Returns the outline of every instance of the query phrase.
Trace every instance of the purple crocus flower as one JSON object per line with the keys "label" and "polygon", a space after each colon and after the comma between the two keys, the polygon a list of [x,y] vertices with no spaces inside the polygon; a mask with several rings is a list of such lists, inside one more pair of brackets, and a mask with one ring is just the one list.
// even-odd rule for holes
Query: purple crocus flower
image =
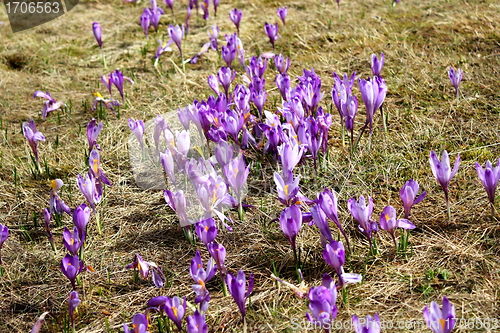
{"label": "purple crocus flower", "polygon": [[220,2],[220,0],[213,0],[214,14],[215,17],[217,17],[217,12],[218,6]]}
{"label": "purple crocus flower", "polygon": [[68,254],[61,260],[60,268],[62,272],[70,281],[74,290],[76,290],[76,278],[79,273],[83,271],[84,267],[83,261],[79,259],[78,255],[72,255]]}
{"label": "purple crocus flower", "polygon": [[100,121],[98,125],[96,119],[92,118],[92,119],[87,126],[87,130],[86,130],[89,147],[89,151],[91,151],[95,148],[99,150],[101,149],[97,143],[97,138],[101,131],[103,127],[103,123],[101,122]]}
{"label": "purple crocus flower", "polygon": [[310,313],[306,313],[306,318],[311,322],[320,327],[325,327],[325,330],[329,329],[333,320],[336,318],[338,310],[336,306],[337,292],[335,284],[332,278],[327,274],[323,274],[322,285],[318,287],[311,287],[308,293],[309,305]]}
{"label": "purple crocus flower", "polygon": [[276,85],[280,91],[283,100],[287,101],[289,98],[290,84],[290,80],[289,76],[285,73],[286,74],[278,74],[276,77],[275,81]]}
{"label": "purple crocus flower", "polygon": [[246,166],[246,164],[242,154],[239,155],[239,156],[231,160],[224,168],[224,172],[228,183],[231,188],[235,194],[235,198],[237,203],[241,203],[242,197],[242,193],[246,185],[246,181],[250,170],[250,165]]}
{"label": "purple crocus flower", "polygon": [[76,228],[77,228],[82,244],[84,243],[86,236],[87,225],[89,221],[91,212],[89,208],[86,204],[82,204],[78,206],[73,210],[73,223]]}
{"label": "purple crocus flower", "polygon": [[169,25],[168,31],[170,37],[177,46],[179,50],[181,59],[183,60],[182,45],[181,45],[183,37],[184,37],[184,25],[182,25],[182,29],[179,25],[172,26],[174,25]]}
{"label": "purple crocus flower", "polygon": [[165,153],[160,153],[160,160],[163,167],[168,177],[172,184],[175,184],[176,180],[175,173],[175,166],[173,157],[172,152],[168,149],[166,149]]}
{"label": "purple crocus flower", "polygon": [[49,112],[55,111],[56,110],[60,108],[60,107],[64,104],[55,100],[54,100],[49,92],[35,91],[33,98],[40,97],[45,98],[46,100],[43,105],[42,110],[42,119],[44,119],[45,120]]}
{"label": "purple crocus flower", "polygon": [[187,7],[185,23],[185,34],[186,36],[189,32],[190,22],[191,14],[193,6],[190,0],[189,3]]}
{"label": "purple crocus flower", "polygon": [[350,244],[347,235],[344,230],[342,226],[338,217],[338,201],[336,192],[332,192],[328,189],[325,188],[324,192],[319,193],[316,201],[318,206],[325,214],[328,218],[334,222],[344,237],[346,241],[348,248],[350,248]]}
{"label": "purple crocus flower", "polygon": [[341,287],[349,283],[357,283],[362,280],[362,276],[358,274],[350,273],[345,273],[343,266],[345,263],[345,249],[343,244],[339,241],[333,241],[326,245],[323,251],[323,257],[326,263],[332,267],[335,271],[339,279],[339,283]]}
{"label": "purple crocus flower", "polygon": [[234,9],[230,11],[229,16],[231,20],[235,25],[237,29],[237,33],[239,36],[239,31],[240,23],[242,16],[242,11],[237,9],[238,8],[234,8]]}
{"label": "purple crocus flower", "polygon": [[277,14],[278,16],[281,20],[284,26],[285,24],[286,26],[285,22],[288,11],[288,8],[286,7],[281,7],[277,9]]}
{"label": "purple crocus flower", "polygon": [[320,232],[320,239],[323,246],[326,246],[326,244],[333,242],[333,237],[330,230],[326,215],[322,209],[317,205],[315,205],[310,208],[310,213],[314,223],[318,228]]}
{"label": "purple crocus flower", "polygon": [[135,84],[133,80],[127,77],[123,76],[122,72],[118,70],[113,71],[115,72],[110,73],[110,81],[114,84],[117,89],[118,90],[123,102],[124,102],[124,89],[123,91],[124,85],[124,80],[128,80],[131,84]]}
{"label": "purple crocus flower", "polygon": [[446,150],[443,150],[441,161],[438,160],[437,154],[433,151],[430,152],[430,158],[429,160],[433,174],[441,186],[445,194],[446,204],[447,204],[448,218],[450,218],[450,209],[449,202],[448,189],[449,183],[458,170],[460,163],[460,154],[458,154],[455,162],[453,170],[451,170],[449,156]]}
{"label": "purple crocus flower", "polygon": [[359,201],[354,198],[350,198],[348,201],[348,208],[351,214],[358,223],[358,227],[361,232],[366,236],[371,248],[372,246],[372,234],[378,230],[377,224],[370,217],[373,211],[373,207],[374,207],[372,198],[368,196],[368,204],[366,204],[364,196],[360,196]]}
{"label": "purple crocus flower", "polygon": [[176,296],[172,298],[167,298],[165,305],[165,311],[167,315],[174,323],[177,327],[179,331],[182,331],[182,323],[186,310],[187,305],[185,297],[183,304],[181,298]]}
{"label": "purple crocus flower", "polygon": [[123,327],[124,333],[149,333],[148,329],[149,325],[148,320],[146,315],[140,313],[136,313],[138,314],[135,314],[132,320],[132,329],[129,329],[127,324],[124,324]]}
{"label": "purple crocus flower", "polygon": [[146,9],[149,9],[150,21],[156,32],[158,31],[159,24],[161,17],[161,15],[164,15],[164,10],[161,8],[157,6],[157,4],[156,0],[151,0],[151,7]]}
{"label": "purple crocus flower", "polygon": [[[4,243],[7,239],[9,235],[9,230],[6,225],[0,224],[0,252]],[[0,253],[0,265],[2,264],[1,251]]]}
{"label": "purple crocus flower", "polygon": [[345,72],[343,78],[340,78],[337,73],[333,73],[335,82],[331,92],[333,101],[338,111],[341,118],[341,125],[343,125],[345,114],[342,105],[347,102],[347,96],[352,95],[352,90],[356,76],[355,70],[349,78]]}
{"label": "purple crocus flower", "polygon": [[197,296],[196,295],[195,302],[196,304],[200,304],[200,310],[204,312],[208,311],[208,303],[210,300],[210,295],[206,287],[206,283],[213,278],[216,272],[217,268],[213,258],[208,259],[207,268],[205,269],[202,267],[204,266],[199,251],[196,251],[195,257],[191,260],[190,272],[191,276],[196,284],[192,285],[193,290]]}
{"label": "purple crocus flower", "polygon": [[411,179],[405,183],[405,185],[401,188],[399,196],[403,203],[405,215],[405,219],[408,219],[410,215],[410,211],[413,205],[420,203],[425,197],[427,193],[426,190],[417,197],[417,194],[419,190],[419,186],[418,182]]}
{"label": "purple crocus flower", "polygon": [[187,332],[190,333],[207,333],[208,331],[208,327],[207,327],[205,315],[197,310],[196,310],[193,315],[188,316],[187,319]]}
{"label": "purple crocus flower", "polygon": [[63,181],[60,179],[56,179],[51,181],[50,202],[50,212],[53,213],[61,214],[65,213],[70,214],[71,210],[67,204],[60,198],[57,191],[64,185]]}
{"label": "purple crocus flower", "polygon": [[101,76],[100,80],[105,86],[109,92],[110,96],[112,93],[112,89],[113,83],[111,79],[111,74],[107,74],[109,75],[105,75]]}
{"label": "purple crocus flower", "polygon": [[23,133],[27,140],[29,145],[31,148],[33,152],[35,159],[37,163],[39,162],[38,147],[38,141],[45,141],[45,137],[44,136],[41,132],[37,131],[36,125],[33,119],[30,119],[29,122],[23,122],[22,129],[23,129]]}
{"label": "purple crocus flower", "polygon": [[372,79],[365,80],[363,79],[358,79],[358,86],[362,96],[362,99],[365,105],[366,109],[366,122],[365,126],[370,126],[370,133],[372,133],[373,121],[373,117],[375,113],[382,105],[385,99],[387,91],[387,87],[383,79],[377,75]]}
{"label": "purple crocus flower", "polygon": [[79,249],[82,245],[82,244],[79,233],[77,228],[75,226],[73,232],[69,232],[71,231],[66,227],[65,226],[63,233],[63,243],[66,248],[71,254],[75,255],[77,254]]}
{"label": "purple crocus flower", "polygon": [[98,92],[95,92],[94,95],[95,97],[93,105],[91,111],[94,112],[97,108],[100,102],[102,104],[101,105],[108,109],[117,115],[118,114],[114,107],[116,107],[120,106],[120,102],[112,98],[106,99]]}
{"label": "purple crocus flower", "polygon": [[207,248],[211,256],[215,261],[218,269],[221,274],[221,275],[225,275],[227,272],[226,268],[224,264],[226,256],[226,251],[223,245],[215,242],[210,242],[212,243],[207,244]]}
{"label": "purple crocus flower", "polygon": [[210,0],[204,0],[202,4],[200,6],[202,7],[203,13],[203,18],[204,20],[208,20],[209,18],[209,10]]}
{"label": "purple crocus flower", "polygon": [[208,218],[197,223],[195,229],[195,231],[200,240],[206,245],[214,241],[217,235],[217,229],[214,218]]}
{"label": "purple crocus flower", "polygon": [[44,220],[44,225],[45,231],[50,243],[51,243],[52,247],[54,247],[54,241],[50,226],[51,216],[50,210],[46,208],[43,210]]}
{"label": "purple crocus flower", "polygon": [[381,326],[380,319],[377,313],[375,313],[373,317],[371,315],[367,315],[365,320],[361,320],[355,315],[352,316],[352,323],[354,327],[355,333],[380,333],[381,331]]}
{"label": "purple crocus flower", "polygon": [[150,9],[148,8],[146,8],[143,13],[140,17],[140,24],[146,37],[148,37],[149,29],[149,28],[151,24],[151,20]]}
{"label": "purple crocus flower", "polygon": [[342,112],[345,118],[345,124],[346,128],[350,133],[351,131],[351,147],[353,143],[354,120],[357,113],[358,105],[358,101],[356,96],[352,95],[348,95],[345,103],[342,104]]}
{"label": "purple crocus flower", "polygon": [[296,255],[296,238],[301,228],[302,224],[302,214],[300,209],[296,204],[286,208],[281,212],[279,222],[280,220],[280,227],[284,234],[291,244],[295,257]]}
{"label": "purple crocus flower", "polygon": [[69,295],[68,302],[68,309],[71,325],[74,331],[75,325],[75,311],[81,302],[82,301],[78,298],[79,296],[77,291],[73,290]]}
{"label": "purple crocus flower", "polygon": [[171,9],[172,15],[174,14],[173,6],[174,0],[165,0],[166,5]]}
{"label": "purple crocus flower", "polygon": [[208,84],[213,91],[218,95],[220,93],[219,90],[219,82],[216,76],[214,75],[209,75],[207,79]]}
{"label": "purple crocus flower", "polygon": [[380,227],[384,230],[388,231],[391,235],[395,246],[397,249],[397,245],[395,237],[394,232],[396,228],[409,229],[414,229],[416,226],[407,219],[397,219],[396,214],[396,210],[391,206],[386,206],[383,210],[380,216]]}
{"label": "purple crocus flower", "polygon": [[296,202],[300,200],[299,196],[300,196],[299,192],[300,188],[299,185],[300,179],[300,175],[295,178],[291,172],[287,173],[290,174],[284,179],[279,173],[275,172],[274,175],[274,180],[277,188],[278,196],[279,201],[284,205],[288,207],[296,204]]}
{"label": "purple crocus flower", "polygon": [[144,138],[143,140],[145,130],[145,126],[143,121],[141,120],[137,120],[135,121],[131,118],[128,119],[128,124],[130,129],[134,134],[139,142],[142,150],[144,150]]}
{"label": "purple crocus flower", "polygon": [[266,22],[265,21],[264,29],[268,37],[271,44],[272,44],[273,50],[275,49],[275,42],[278,38],[278,23],[274,24],[269,24]]}
{"label": "purple crocus flower", "polygon": [[286,58],[281,54],[274,56],[274,63],[276,67],[276,68],[280,74],[286,74],[290,66],[290,58],[286,57]]}
{"label": "purple crocus flower", "polygon": [[459,86],[463,76],[463,72],[460,68],[455,71],[456,70],[452,67],[451,66],[448,72],[448,73],[450,80],[454,87],[456,92],[456,98],[458,102],[459,96]]}
{"label": "purple crocus flower", "polygon": [[380,55],[380,59],[374,54],[372,54],[371,59],[371,66],[372,72],[374,76],[380,76],[380,74],[383,68],[385,60],[385,56],[384,53],[381,53]]}
{"label": "purple crocus flower", "polygon": [[135,254],[135,258],[133,262],[125,267],[128,269],[134,268],[133,269],[138,271],[139,272],[139,276],[143,279],[147,279],[149,275],[150,270],[149,265],[149,263],[143,260],[141,256],[139,254]]}
{"label": "purple crocus flower", "polygon": [[140,255],[136,253],[135,259],[132,263],[126,266],[126,269],[133,269],[139,271],[139,276],[143,279],[147,279],[151,271],[152,277],[153,282],[157,288],[161,288],[163,285],[163,281],[165,280],[165,276],[160,268],[156,263],[144,261]]}
{"label": "purple crocus flower", "polygon": [[93,210],[95,211],[95,207],[97,203],[99,203],[102,197],[102,193],[99,193],[98,189],[96,185],[96,178],[90,173],[86,175],[85,174],[85,178],[80,175],[77,176],[77,184],[80,190]]}
{"label": "purple crocus flower", "polygon": [[186,199],[182,190],[180,190],[175,193],[168,190],[164,190],[164,197],[166,202],[176,213],[179,219],[180,225],[184,227],[192,224],[190,220],[187,215],[186,209],[187,203]]}
{"label": "purple crocus flower", "polygon": [[216,25],[212,25],[208,32],[209,37],[210,41],[210,45],[213,50],[217,51],[218,49],[218,37],[220,30],[218,26]]}
{"label": "purple crocus flower", "polygon": [[436,302],[432,301],[429,307],[427,305],[423,310],[423,316],[426,323],[429,329],[430,329],[435,333],[450,333],[453,329],[455,325],[456,321],[456,317],[455,308],[449,301],[446,296],[443,295],[442,310]]}
{"label": "purple crocus flower", "polygon": [[102,48],[102,29],[99,23],[98,22],[94,22],[92,25],[92,30],[95,38],[100,48]]}
{"label": "purple crocus flower", "polygon": [[[103,183],[109,186],[111,185],[111,183],[108,179],[104,172],[100,167],[100,157],[98,151],[94,148],[89,155],[89,161],[90,171],[99,183],[102,186],[100,183]],[[96,182],[96,186],[98,185]]]}
{"label": "purple crocus flower", "polygon": [[245,322],[245,304],[246,300],[252,292],[254,283],[254,278],[253,274],[250,274],[247,291],[245,293],[246,285],[246,279],[245,274],[243,270],[239,270],[237,276],[235,277],[230,273],[227,274],[226,281],[229,291],[231,295],[235,301],[241,313],[243,322]]}
{"label": "purple crocus flower", "polygon": [[487,193],[488,198],[492,206],[494,212],[493,204],[494,206],[495,193],[500,177],[500,158],[497,162],[497,166],[493,167],[490,161],[486,161],[485,169],[483,169],[479,163],[475,162],[476,170],[477,174]]}
{"label": "purple crocus flower", "polygon": [[159,46],[158,47],[155,53],[154,60],[155,58],[154,66],[157,66],[158,62],[160,57],[163,52],[170,51],[172,50],[170,46],[173,42],[172,38],[167,41],[169,42],[164,42],[160,39],[158,39]]}
{"label": "purple crocus flower", "polygon": [[221,67],[218,72],[217,77],[219,82],[222,86],[223,87],[227,98],[229,95],[229,89],[231,84],[234,80],[236,75],[236,72],[228,67]]}
{"label": "purple crocus flower", "polygon": [[223,60],[224,60],[227,66],[227,67],[231,67],[231,65],[236,55],[236,47],[232,44],[228,43],[227,46],[222,46],[221,51]]}
{"label": "purple crocus flower", "polygon": [[282,143],[278,148],[278,152],[282,165],[284,178],[287,178],[288,174],[289,176],[293,170],[300,161],[304,152],[304,147],[299,145],[292,142]]}

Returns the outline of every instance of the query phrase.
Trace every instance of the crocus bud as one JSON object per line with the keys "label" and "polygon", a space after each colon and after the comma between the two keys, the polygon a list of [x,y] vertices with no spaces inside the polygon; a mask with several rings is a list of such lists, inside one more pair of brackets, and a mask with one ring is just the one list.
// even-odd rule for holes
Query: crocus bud
{"label": "crocus bud", "polygon": [[102,48],[102,29],[99,23],[95,22],[94,22],[92,26],[93,33],[100,48]]}

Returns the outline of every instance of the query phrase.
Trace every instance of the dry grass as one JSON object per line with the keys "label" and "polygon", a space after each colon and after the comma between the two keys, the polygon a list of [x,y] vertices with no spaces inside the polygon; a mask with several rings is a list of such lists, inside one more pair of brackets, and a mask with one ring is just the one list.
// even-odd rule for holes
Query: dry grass
{"label": "dry grass", "polygon": [[[364,137],[357,155],[351,160],[339,139],[338,114],[334,111],[329,158],[324,160],[317,178],[312,175],[310,162],[299,167],[305,194],[312,198],[324,187],[334,188],[340,195],[340,216],[355,247],[347,271],[363,273],[364,283],[348,287],[347,304],[339,301],[339,321],[378,312],[383,320],[422,320],[422,308],[446,294],[456,307],[459,318],[500,318],[500,245],[500,221],[490,219],[486,196],[475,174],[473,162],[500,157],[498,128],[500,124],[500,6],[497,1],[403,1],[395,7],[373,0],[341,3],[342,18],[339,22],[335,3],[316,1],[288,1],[289,15],[276,49],[292,58],[291,76],[301,75],[302,69],[314,67],[323,80],[325,96],[321,105],[330,110],[331,72],[357,71],[360,76],[370,76],[369,55],[383,51],[387,57],[383,75],[389,87],[385,108],[389,115],[389,130],[385,134],[377,117],[371,148]],[[94,115],[90,111],[93,92],[106,90],[97,79],[117,67],[137,82],[132,86],[126,84],[127,105],[121,111],[121,120],[111,114],[99,139],[104,168],[113,184],[100,208],[105,233],[98,235],[92,222],[86,258],[96,272],[82,274],[81,299],[77,320],[78,332],[103,332],[107,322],[114,333],[155,295],[192,296],[188,267],[196,249],[179,234],[175,215],[165,205],[161,191],[141,190],[135,186],[127,157],[128,117],[150,120],[155,114],[168,112],[211,94],[205,79],[223,64],[213,51],[182,74],[173,65],[178,63],[178,50],[162,56],[159,72],[154,70],[150,60],[157,46],[154,35],[146,42],[137,21],[146,4],[129,5],[116,0],[109,2],[84,1],[56,21],[13,35],[7,23],[0,27],[0,147],[0,223],[8,225],[12,234],[2,250],[4,275],[0,277],[1,332],[27,332],[43,311],[51,312],[44,332],[58,332],[57,321],[65,315],[69,284],[58,268],[63,252],[60,228],[54,230],[59,252],[54,255],[41,226],[41,210],[48,205],[48,180],[34,180],[29,170],[29,149],[20,130],[20,122],[33,117],[48,140],[40,144],[41,156],[50,165],[51,176],[66,181],[62,196],[72,208],[85,200],[76,187],[75,176],[85,172],[85,126]],[[272,180],[273,164],[268,163],[253,181],[247,202],[256,206],[247,211],[245,222],[235,222],[233,233],[222,231],[217,239],[227,247],[227,265],[232,273],[240,269],[256,274],[256,286],[248,311],[249,332],[294,332],[293,323],[303,322],[307,304],[270,278],[273,268],[279,276],[294,283],[293,255],[276,222],[269,222],[280,214]],[[370,195],[375,199],[375,216],[389,203],[401,211],[398,189],[412,177],[429,193],[424,202],[413,208],[412,220],[418,227],[412,234],[413,254],[405,259],[395,254],[389,235],[379,233],[380,254],[375,259],[366,257],[367,247],[345,207],[351,196]],[[243,10],[241,37],[248,56],[272,51],[263,30],[264,21],[276,22],[275,9],[284,3],[260,0],[220,4],[218,17],[208,23],[220,25],[222,36],[235,30],[226,15],[233,6]],[[451,183],[452,221],[447,223],[443,194],[433,178],[428,162],[429,150],[445,150],[462,156],[461,168]],[[223,296],[216,281],[209,284],[212,299],[207,318],[213,332],[241,331],[240,317],[231,298]],[[305,261],[303,272],[308,286],[319,285],[322,273],[332,271],[323,262],[316,228],[304,227],[297,241]],[[155,289],[150,281],[134,283],[131,272],[124,269],[136,253],[161,265],[169,279],[162,290]],[[41,101],[30,98],[35,90],[50,91],[55,98],[71,105],[71,113],[52,114],[44,123],[39,116]],[[206,28],[193,12],[191,33],[184,43],[185,54],[194,55],[207,39]],[[446,69],[451,65],[465,70],[460,102],[457,106]],[[90,28],[93,21],[101,22],[104,32],[104,51],[109,69],[105,71]],[[176,23],[184,21],[185,8],[176,3]],[[266,107],[271,110],[280,95],[272,89]],[[274,70],[269,67],[267,75],[268,89],[273,88]],[[165,29],[172,16],[162,17],[161,32]],[[362,126],[364,107],[360,107],[357,128]],[[0,20],[7,21],[6,13],[0,12]],[[34,226],[33,215],[38,216],[38,226]],[[198,245],[205,259],[209,255]],[[455,331],[466,332],[463,326]]]}

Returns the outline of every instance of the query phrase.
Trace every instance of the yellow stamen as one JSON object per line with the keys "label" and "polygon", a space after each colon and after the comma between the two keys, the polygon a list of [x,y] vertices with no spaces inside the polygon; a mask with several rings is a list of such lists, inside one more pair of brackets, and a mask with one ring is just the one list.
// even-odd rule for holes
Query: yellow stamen
{"label": "yellow stamen", "polygon": [[284,190],[285,195],[288,196],[289,194],[289,185],[285,185]]}
{"label": "yellow stamen", "polygon": [[385,218],[387,222],[390,218],[389,214],[385,214]]}
{"label": "yellow stamen", "polygon": [[94,96],[99,98],[103,98],[101,94],[99,92],[95,92],[94,95]]}
{"label": "yellow stamen", "polygon": [[51,180],[51,188],[55,190],[57,186],[56,180]]}
{"label": "yellow stamen", "polygon": [[172,307],[172,310],[175,317],[177,318],[178,314],[178,311],[176,307]]}
{"label": "yellow stamen", "polygon": [[204,227],[207,232],[208,232],[209,228],[210,227],[206,226]]}
{"label": "yellow stamen", "polygon": [[98,159],[94,159],[93,161],[93,165],[94,173],[97,174],[98,172],[98,168],[99,164]]}
{"label": "yellow stamen", "polygon": [[203,290],[205,290],[205,284],[203,280],[199,279],[198,278],[198,283],[201,285]]}

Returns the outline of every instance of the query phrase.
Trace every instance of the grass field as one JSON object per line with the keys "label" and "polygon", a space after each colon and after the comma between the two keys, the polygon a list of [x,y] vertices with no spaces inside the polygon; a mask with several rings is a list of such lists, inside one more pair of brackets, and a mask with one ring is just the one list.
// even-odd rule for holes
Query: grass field
{"label": "grass field", "polygon": [[[440,303],[444,294],[455,305],[457,318],[462,318],[453,332],[500,331],[500,220],[491,217],[488,199],[473,166],[500,158],[500,2],[493,0],[402,1],[393,7],[389,1],[340,1],[340,19],[335,1],[221,1],[216,19],[212,10],[207,23],[193,11],[189,33],[182,43],[185,57],[193,57],[208,40],[208,26],[217,24],[220,28],[219,45],[225,45],[224,36],[236,31],[227,14],[235,7],[244,11],[239,34],[248,58],[273,51],[264,30],[264,22],[277,22],[276,8],[288,5],[287,26],[280,24],[275,51],[291,58],[289,73],[293,85],[304,69],[314,69],[321,78],[324,97],[319,104],[333,115],[326,156],[321,155],[317,175],[310,160],[304,159],[295,170],[303,194],[312,199],[326,187],[338,192],[339,216],[353,246],[345,270],[363,275],[363,282],[347,286],[345,295],[339,293],[337,322],[348,323],[352,317],[378,313],[384,323],[411,322],[423,324],[422,309],[432,301]],[[65,215],[62,227],[51,226],[58,253],[53,252],[44,231],[42,210],[48,206],[51,178],[65,181],[59,196],[73,209],[85,201],[76,184],[76,175],[86,173],[88,148],[85,129],[90,120],[104,115],[91,111],[95,92],[108,93],[99,78],[118,68],[136,84],[125,83],[126,102],[120,109],[119,117],[108,110],[99,140],[102,167],[112,182],[98,208],[104,231],[99,235],[93,216],[89,228],[84,260],[95,272],[83,272],[77,288],[81,301],[76,317],[76,332],[120,332],[136,312],[144,312],[148,299],[159,295],[185,297],[194,304],[189,266],[197,248],[206,262],[209,255],[201,241],[194,245],[187,241],[180,230],[177,215],[166,205],[162,191],[137,188],[128,155],[128,118],[147,120],[211,96],[207,78],[225,64],[213,49],[182,71],[178,49],[162,54],[158,66],[152,66],[158,38],[168,40],[167,26],[184,22],[187,3],[174,2],[174,17],[161,1],[166,14],[161,18],[159,31],[145,38],[138,19],[149,2],[83,1],[63,17],[23,32],[12,34],[4,8],[0,14],[0,96],[0,222],[10,228],[10,236],[3,246],[0,282],[0,332],[28,332],[42,312],[50,312],[40,332],[59,332],[67,314],[67,299],[71,286],[58,267],[66,252],[62,242],[63,226],[71,227],[71,218]],[[252,163],[248,180],[249,188],[244,222],[239,220],[237,209],[230,210],[233,232],[220,228],[217,238],[227,249],[226,267],[234,274],[240,269],[255,275],[255,287],[247,308],[248,332],[306,332],[307,298],[297,298],[293,292],[270,277],[273,273],[289,283],[297,284],[293,252],[276,221],[282,209],[273,179],[276,162],[256,149],[249,149]],[[387,117],[387,131],[377,111],[372,136],[363,135],[356,152],[350,156],[348,143],[342,144],[339,116],[331,97],[333,74],[356,71],[359,78],[371,76],[370,55],[385,53],[383,75],[389,89],[383,107]],[[398,191],[409,178],[417,180],[428,196],[412,209],[410,220],[417,226],[410,235],[411,249],[406,256],[396,253],[390,235],[381,229],[377,236],[379,255],[368,256],[368,244],[347,209],[347,199],[361,195],[373,197],[375,221],[386,204],[403,211]],[[323,273],[333,274],[333,270],[324,262],[317,227],[304,225],[296,239],[303,263],[304,280],[308,287],[320,286]],[[207,283],[212,299],[206,316],[210,332],[242,332],[241,316],[231,296],[224,296],[217,278]],[[446,149],[452,162],[460,152],[461,167],[450,183],[451,220],[447,218],[444,195],[429,166],[429,151],[440,153]],[[160,266],[168,279],[160,290],[149,280],[134,281],[134,272],[125,269],[137,253]],[[43,173],[35,178],[30,170],[30,151],[20,124],[33,118],[47,141],[38,143]],[[273,81],[277,71],[269,60],[266,76],[268,97],[264,109],[274,113],[281,104],[281,96]],[[47,91],[67,106],[41,119],[42,98],[31,98],[36,90]],[[458,103],[447,73],[450,66],[464,70]],[[354,90],[360,102],[355,124],[355,135],[365,123],[365,109],[356,83]],[[103,50],[98,47],[91,30],[96,20],[103,28]],[[383,332],[430,332],[424,325],[413,328],[384,328]],[[243,83],[243,70],[235,59],[236,83]],[[485,328],[483,318],[490,318],[499,328]],[[336,331],[353,332],[352,327]]]}

